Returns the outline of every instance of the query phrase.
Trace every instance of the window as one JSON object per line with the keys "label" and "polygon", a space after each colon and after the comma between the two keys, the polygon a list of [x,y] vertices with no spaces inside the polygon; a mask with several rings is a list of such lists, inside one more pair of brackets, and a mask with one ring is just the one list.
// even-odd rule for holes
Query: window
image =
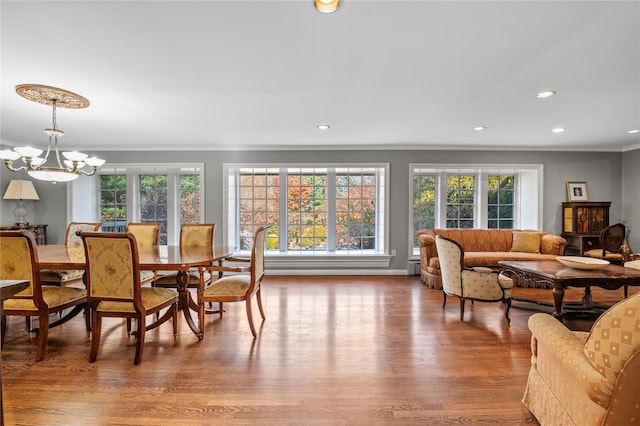
{"label": "window", "polygon": [[410,236],[412,257],[419,256],[419,245],[415,233],[421,229],[450,228],[483,228],[506,229],[521,228],[540,229],[542,196],[540,192],[542,175],[542,165],[496,166],[441,165],[423,165],[411,164],[410,189],[412,196]]}
{"label": "window", "polygon": [[511,229],[514,227],[515,207],[514,188],[515,176],[511,175],[506,176],[490,175],[488,178],[488,228],[493,229]]}
{"label": "window", "polygon": [[385,215],[387,166],[328,166],[314,167],[239,165],[225,165],[225,170],[228,206],[226,219],[228,244],[238,246],[242,250],[250,249],[252,236],[257,226],[270,225],[267,240],[268,254],[305,255],[366,255],[386,253],[386,240]]}
{"label": "window", "polygon": [[177,244],[182,223],[202,222],[203,218],[201,206],[202,192],[202,166],[186,166],[142,165],[140,166],[121,166],[103,167],[98,174],[99,198],[99,220],[103,223],[102,227],[103,231],[123,232],[128,222],[160,223],[160,244]]}

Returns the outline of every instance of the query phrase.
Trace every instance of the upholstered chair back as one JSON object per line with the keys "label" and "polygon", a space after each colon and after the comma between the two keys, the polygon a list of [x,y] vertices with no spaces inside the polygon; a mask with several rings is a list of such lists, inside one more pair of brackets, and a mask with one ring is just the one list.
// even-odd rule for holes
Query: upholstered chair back
{"label": "upholstered chair back", "polygon": [[26,280],[30,281],[30,286],[19,294],[22,295],[30,296],[34,293],[32,287],[34,280],[33,259],[37,258],[37,254],[33,249],[35,242],[34,240],[30,248],[28,240],[31,236],[23,235],[20,231],[2,232],[0,239],[0,279],[5,280]]}
{"label": "upholstered chair back", "polygon": [[180,245],[182,248],[187,250],[192,249],[200,249],[204,247],[213,247],[214,238],[215,224],[193,224],[182,224],[180,236]]}
{"label": "upholstered chair back", "polygon": [[253,265],[252,263],[254,277],[252,281],[255,283],[260,281],[264,275],[264,258],[265,248],[266,228],[259,228],[256,233],[252,251]]}
{"label": "upholstered chair back", "polygon": [[81,238],[77,234],[77,232],[88,232],[97,231],[100,227],[102,223],[91,223],[75,222],[71,222],[67,228],[65,242],[66,247],[82,248],[82,242]]}
{"label": "upholstered chair back", "polygon": [[609,380],[612,386],[616,383],[619,374],[627,362],[629,358],[640,351],[640,292],[628,298],[623,300],[605,312],[594,324],[584,346],[584,353],[592,365]]}
{"label": "upholstered chair back", "polygon": [[139,279],[139,272],[135,270],[134,265],[138,263],[137,254],[133,249],[132,245],[136,244],[135,236],[127,234],[125,239],[121,233],[99,233],[99,235],[92,235],[92,233],[84,233],[84,238],[87,266],[87,285],[90,305],[93,298],[114,301],[133,301],[135,296],[135,289],[140,286]]}
{"label": "upholstered chair back", "polygon": [[128,223],[126,229],[126,233],[131,233],[135,235],[138,246],[139,249],[157,246],[159,241],[160,224],[156,223]]}
{"label": "upholstered chair back", "polygon": [[456,242],[438,235],[436,238],[436,245],[439,256],[443,288],[444,292],[451,295],[462,296],[462,280],[463,258],[463,251],[461,246]]}

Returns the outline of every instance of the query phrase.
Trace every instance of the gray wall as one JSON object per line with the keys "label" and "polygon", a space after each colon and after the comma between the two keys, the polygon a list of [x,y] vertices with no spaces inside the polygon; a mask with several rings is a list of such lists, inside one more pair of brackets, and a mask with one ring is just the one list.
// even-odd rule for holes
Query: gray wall
{"label": "gray wall", "polygon": [[[558,152],[428,151],[385,151],[357,151],[293,151],[211,152],[110,152],[94,153],[110,163],[140,163],[205,162],[206,200],[205,209],[207,221],[220,221],[223,216],[222,189],[223,178],[222,167],[224,163],[258,162],[263,163],[318,163],[329,162],[362,163],[373,162],[390,164],[390,249],[398,252],[392,263],[390,269],[405,269],[407,264],[408,208],[410,202],[408,180],[410,163],[457,163],[480,164],[544,164],[544,186],[543,231],[557,234],[561,233],[561,203],[566,200],[566,181],[587,181],[590,201],[611,201],[611,222],[615,223],[626,218],[628,226],[640,230],[638,215],[640,208],[639,186],[631,183],[624,186],[625,203],[623,211],[623,181],[639,182],[640,172],[631,169],[640,159],[640,150],[629,153],[583,152]],[[66,213],[66,184],[55,185],[35,181],[35,186],[42,200],[35,202],[32,223],[48,223],[49,243],[62,243],[67,222]],[[12,211],[16,203],[1,201],[1,225],[11,224],[15,221]],[[2,192],[6,187],[9,179],[16,178],[16,174],[4,170],[0,173]],[[639,235],[632,234],[636,246],[640,249]],[[623,162],[626,167],[623,174]],[[216,233],[219,239],[222,233]]]}
{"label": "gray wall", "polygon": [[623,207],[623,219],[630,232],[629,237],[629,242],[630,246],[635,253],[640,253],[640,157],[640,149],[633,151],[624,153],[622,162],[623,170],[622,200],[624,200]]}

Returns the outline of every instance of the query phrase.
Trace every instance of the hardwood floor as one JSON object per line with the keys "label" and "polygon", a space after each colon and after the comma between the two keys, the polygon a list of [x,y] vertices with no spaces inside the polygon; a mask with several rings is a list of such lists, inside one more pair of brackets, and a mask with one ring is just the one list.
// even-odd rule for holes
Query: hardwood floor
{"label": "hardwood floor", "polygon": [[[174,343],[169,322],[147,334],[142,364],[133,366],[135,339],[127,337],[123,320],[106,318],[102,344],[95,364],[88,363],[89,339],[81,317],[50,331],[48,351],[44,361],[35,363],[36,339],[26,333],[23,318],[9,318],[5,346],[2,353],[5,417],[6,425],[189,425],[246,424],[277,425],[472,424],[488,423],[509,425],[538,424],[521,402],[530,362],[530,336],[526,320],[532,313],[551,309],[515,301],[511,311],[511,327],[506,326],[501,303],[467,303],[464,323],[459,321],[459,302],[449,297],[446,309],[442,310],[442,292],[425,288],[416,277],[285,277],[267,276],[262,287],[266,321],[262,324],[255,308],[259,337],[253,342],[242,303],[228,303],[223,320],[214,315],[207,319],[205,339],[199,343],[181,317],[178,337]],[[516,295],[551,300],[551,290],[516,289]],[[611,303],[621,298],[623,293],[593,289],[594,299]],[[577,320],[569,322],[575,328],[588,328],[592,320]],[[579,289],[567,291],[566,300],[579,300],[581,293]]]}

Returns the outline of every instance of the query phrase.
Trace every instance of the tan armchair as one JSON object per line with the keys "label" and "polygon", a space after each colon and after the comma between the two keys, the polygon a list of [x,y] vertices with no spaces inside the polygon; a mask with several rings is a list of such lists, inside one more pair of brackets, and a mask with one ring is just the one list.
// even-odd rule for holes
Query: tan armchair
{"label": "tan armchair", "polygon": [[488,268],[481,267],[469,268],[464,268],[464,251],[458,242],[437,234],[436,239],[437,250],[439,254],[443,288],[443,310],[446,304],[447,295],[455,296],[460,299],[460,321],[464,320],[464,309],[466,300],[489,302],[502,302],[506,304],[505,317],[508,323],[510,322],[509,313],[511,302],[511,289],[514,283],[511,279]]}
{"label": "tan armchair", "polygon": [[531,348],[532,352],[531,365],[523,403],[542,425],[628,425],[640,423],[640,292],[618,303],[605,312],[596,322],[589,333],[571,331],[550,315],[539,313],[530,316],[528,324],[532,334]]}
{"label": "tan armchair", "polygon": [[[254,234],[251,258],[227,258],[226,261],[245,263],[249,265],[236,267],[216,266],[204,266],[198,268],[201,274],[201,281],[198,291],[198,299],[200,330],[204,333],[204,322],[205,312],[204,303],[209,302],[218,302],[220,317],[223,317],[223,302],[245,302],[246,310],[250,329],[254,339],[257,335],[253,322],[252,305],[252,298],[255,294],[260,314],[264,322],[265,318],[261,297],[261,283],[264,276],[264,255],[265,249],[266,227],[259,227]],[[205,273],[211,272],[248,272],[248,274],[232,275],[220,278],[207,288],[205,284]]]}
{"label": "tan armchair", "polygon": [[[63,286],[41,286],[38,264],[38,257],[33,234],[25,231],[0,231],[0,279],[15,280],[30,280],[30,286],[26,289],[3,302],[3,314],[1,322],[1,335],[4,340],[6,325],[6,315],[23,316],[27,318],[27,327],[29,331],[35,331],[38,335],[38,342],[36,356],[36,361],[43,360],[46,352],[49,329],[64,323],[86,309],[87,305],[87,293],[85,289]],[[38,328],[31,330],[29,318],[33,316],[39,319]],[[61,317],[56,321],[50,324],[50,314],[60,313]],[[91,330],[88,313],[86,319],[87,331]],[[65,315],[61,314],[70,309]]]}
{"label": "tan armchair", "polygon": [[[95,232],[83,232],[79,234],[83,238],[87,269],[86,280],[89,306],[91,310],[93,328],[89,361],[95,362],[100,344],[102,317],[116,317],[136,320],[136,347],[134,364],[139,364],[142,359],[146,332],[171,319],[173,320],[173,333],[176,338],[178,295],[175,290],[140,286],[140,279],[138,247],[133,234]],[[169,307],[164,315],[146,327],[146,317]]]}

